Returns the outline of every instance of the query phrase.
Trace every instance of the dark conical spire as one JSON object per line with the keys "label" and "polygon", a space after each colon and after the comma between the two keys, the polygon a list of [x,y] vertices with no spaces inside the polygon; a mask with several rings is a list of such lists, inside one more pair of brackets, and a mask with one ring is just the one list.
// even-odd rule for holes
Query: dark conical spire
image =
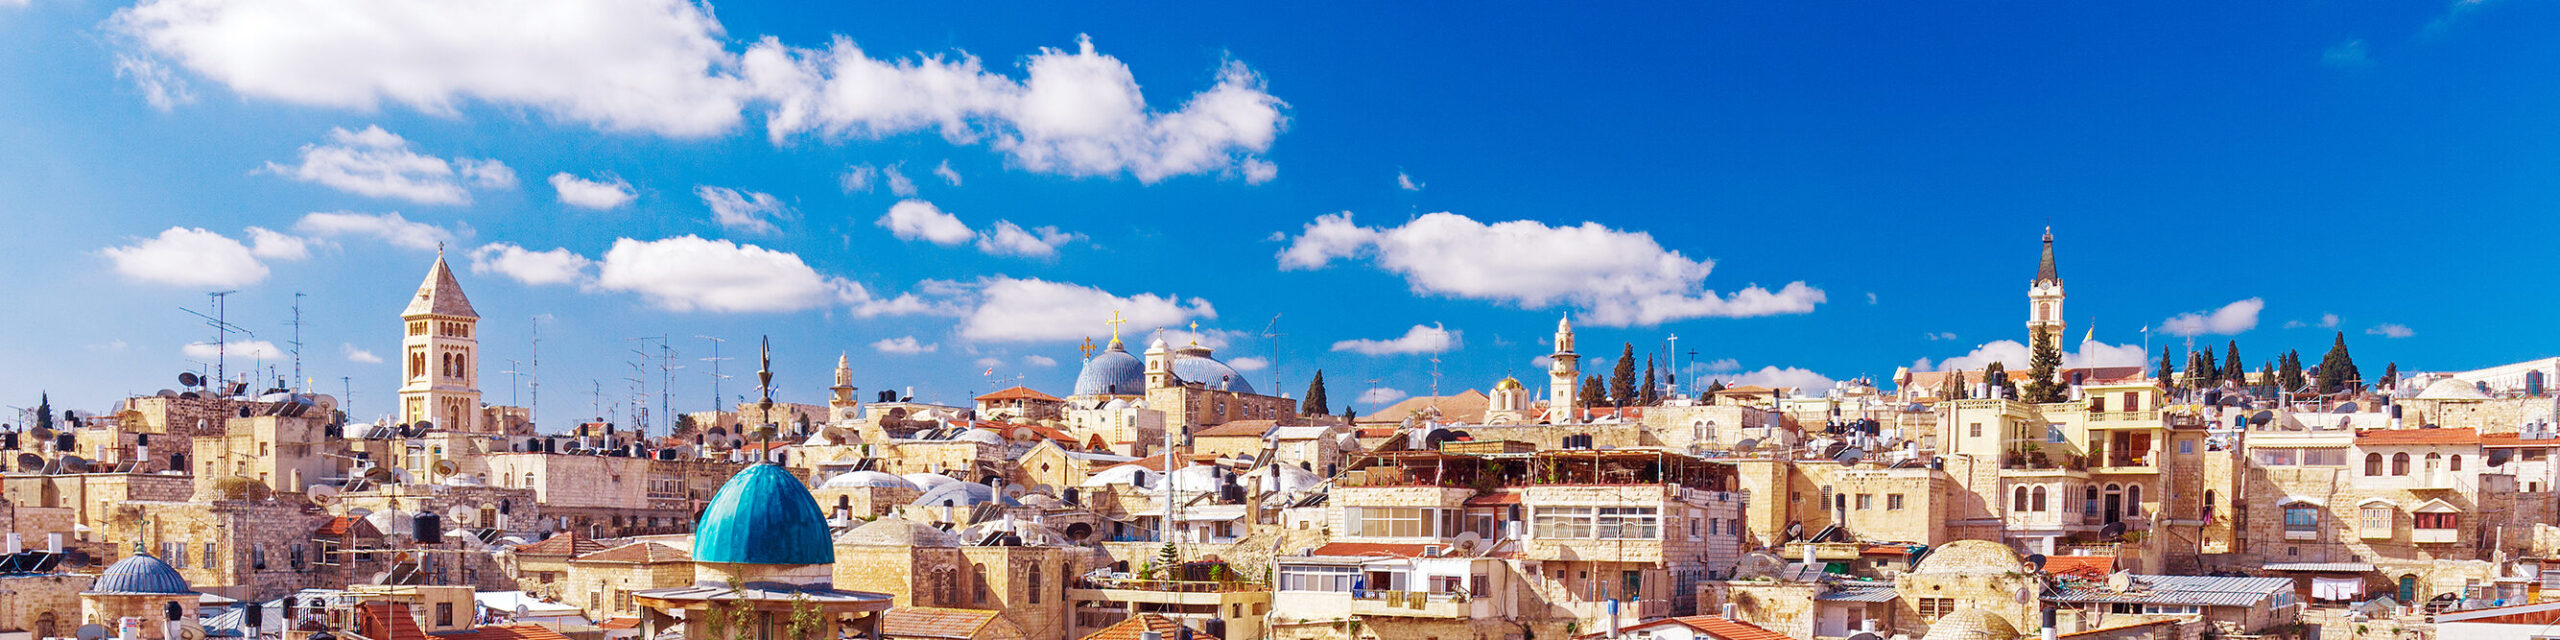
{"label": "dark conical spire", "polygon": [[2050,283],[2059,284],[2059,278],[2054,255],[2053,242],[2054,238],[2049,226],[2045,231],[2042,239],[2043,243],[2041,258],[2036,278],[2032,284],[2039,285]]}

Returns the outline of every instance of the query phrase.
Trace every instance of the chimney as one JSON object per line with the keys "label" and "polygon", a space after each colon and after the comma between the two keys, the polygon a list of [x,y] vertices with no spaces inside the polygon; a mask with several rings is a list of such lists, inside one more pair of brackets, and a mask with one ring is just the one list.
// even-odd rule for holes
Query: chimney
{"label": "chimney", "polygon": [[6,536],[5,548],[7,554],[14,555],[22,551],[22,534],[17,532],[8,532]]}
{"label": "chimney", "polygon": [[2058,640],[2058,631],[2056,622],[2057,614],[2057,609],[2052,607],[2043,607],[2041,611],[2041,639],[2046,640]]}
{"label": "chimney", "polygon": [[1802,562],[1809,565],[1816,563],[1815,552],[1815,545],[1811,541],[1801,542],[1802,555]]}
{"label": "chimney", "polygon": [[58,554],[63,552],[64,534],[59,532],[48,533],[47,549],[48,553]]}

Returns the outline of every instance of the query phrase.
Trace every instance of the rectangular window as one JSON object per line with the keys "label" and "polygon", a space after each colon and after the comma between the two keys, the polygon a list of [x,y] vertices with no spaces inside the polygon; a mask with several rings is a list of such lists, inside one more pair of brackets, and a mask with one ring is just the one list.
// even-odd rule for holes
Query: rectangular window
{"label": "rectangular window", "polygon": [[1904,494],[1895,493],[1893,494],[1887,494],[1887,510],[1903,510],[1905,503],[1904,498]]}
{"label": "rectangular window", "polygon": [[1590,538],[1592,533],[1592,507],[1538,507],[1535,511],[1533,526],[1535,536],[1542,538],[1554,538],[1575,539]]}
{"label": "rectangular window", "polygon": [[1281,565],[1279,591],[1293,591],[1351,592],[1359,577],[1359,568],[1351,566],[1311,565]]}
{"label": "rectangular window", "polygon": [[1421,537],[1431,535],[1427,528],[1426,509],[1414,507],[1363,507],[1347,510],[1347,515],[1357,519],[1348,528],[1363,536],[1376,537]]}
{"label": "rectangular window", "polygon": [[1856,496],[1856,508],[1861,511],[1873,509],[1873,494],[1867,494],[1863,493]]}
{"label": "rectangular window", "polygon": [[2290,532],[2312,532],[2317,531],[2318,513],[2315,508],[2307,506],[2292,506],[2284,509],[2284,528]]}
{"label": "rectangular window", "polygon": [[2359,511],[2359,526],[2361,537],[2369,539],[2387,539],[2393,537],[2395,522],[2395,511],[2391,506],[2363,506]]}
{"label": "rectangular window", "polygon": [[2294,466],[2296,462],[2296,450],[2283,448],[2269,448],[2256,451],[2258,463],[2262,466]]}
{"label": "rectangular window", "polygon": [[1982,424],[1978,422],[1970,424],[1970,437],[1982,437]]}
{"label": "rectangular window", "polygon": [[2191,455],[2195,453],[2193,440],[2180,440],[2178,449],[2181,455]]}
{"label": "rectangular window", "polygon": [[2457,528],[2458,513],[2417,513],[2415,517],[2415,527],[2419,529],[2425,529],[2444,530]]}
{"label": "rectangular window", "polygon": [[453,626],[453,604],[449,602],[440,602],[435,604],[435,612],[436,626],[441,627],[448,627]]}
{"label": "rectangular window", "polygon": [[2063,443],[2067,442],[2067,438],[2065,430],[2066,425],[2060,424],[2050,424],[2047,428],[2047,443]]}
{"label": "rectangular window", "polygon": [[1657,526],[1657,509],[1650,507],[1600,507],[1598,511],[1595,539],[1654,539],[1658,537]]}
{"label": "rectangular window", "polygon": [[1924,597],[1918,599],[1917,610],[1919,617],[1926,621],[1934,621],[1954,611],[1956,600],[1951,598],[1932,598]]}
{"label": "rectangular window", "polygon": [[2347,450],[2340,448],[2314,448],[2301,450],[2300,464],[2316,466],[2347,466]]}

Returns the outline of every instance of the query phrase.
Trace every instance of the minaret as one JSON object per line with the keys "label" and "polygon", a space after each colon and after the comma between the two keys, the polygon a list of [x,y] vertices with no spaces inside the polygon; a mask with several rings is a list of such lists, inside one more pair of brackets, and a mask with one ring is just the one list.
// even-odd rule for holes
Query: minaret
{"label": "minaret", "polygon": [[1169,388],[1178,384],[1172,370],[1173,352],[1166,341],[1160,335],[1152,340],[1148,349],[1144,352],[1146,385],[1150,389]]}
{"label": "minaret", "polygon": [[1574,334],[1568,315],[1560,319],[1554,339],[1555,350],[1550,356],[1550,405],[1548,418],[1550,422],[1559,423],[1569,422],[1579,416],[1579,385],[1581,381],[1578,366],[1578,355],[1574,350]]}
{"label": "minaret", "polygon": [[2065,297],[2063,283],[2058,274],[2055,262],[2052,231],[2048,226],[2043,236],[2043,247],[2038,271],[2029,291],[2028,345],[2032,346],[2037,329],[2042,328],[2058,349],[2069,350],[2064,341],[2065,320],[2063,304]]}
{"label": "minaret", "polygon": [[476,324],[479,318],[459,286],[440,248],[435,262],[402,316],[405,326],[403,345],[404,383],[400,390],[400,420],[403,424],[426,420],[442,430],[477,432],[481,416],[480,393],[475,383],[478,371]]}
{"label": "minaret", "polygon": [[839,361],[835,370],[834,383],[830,388],[831,394],[829,405],[834,421],[858,421],[860,404],[855,394],[858,389],[851,384],[852,374],[850,368],[848,355],[840,353]]}

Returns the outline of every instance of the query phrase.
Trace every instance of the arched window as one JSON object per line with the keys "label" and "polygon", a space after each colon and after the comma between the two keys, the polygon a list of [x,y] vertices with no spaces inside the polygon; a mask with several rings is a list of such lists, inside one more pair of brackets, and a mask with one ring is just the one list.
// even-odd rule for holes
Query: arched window
{"label": "arched window", "polygon": [[2457,472],[2462,471],[2462,456],[2458,454],[2450,457],[2449,466],[2448,470]]}
{"label": "arched window", "polygon": [[2369,476],[2379,476],[2383,475],[2384,465],[2384,461],[2383,457],[2379,452],[2369,453],[2365,458],[2364,475]]}
{"label": "arched window", "polygon": [[1036,566],[1026,573],[1027,596],[1030,604],[1040,604],[1042,596],[1042,572]]}
{"label": "arched window", "polygon": [[2011,511],[2024,512],[2029,510],[2029,498],[2028,489],[2023,486],[2014,488],[2013,506]]}
{"label": "arched window", "polygon": [[2409,475],[2410,467],[2410,457],[2406,452],[2393,454],[2392,463],[2392,476],[2405,476]]}
{"label": "arched window", "polygon": [[2038,321],[2051,321],[2051,303],[2040,303],[2038,306]]}
{"label": "arched window", "polygon": [[2142,514],[2141,486],[2137,483],[2126,487],[2125,509],[2128,516],[2138,516]]}
{"label": "arched window", "polygon": [[2039,512],[2046,512],[2048,509],[2048,492],[2046,488],[2042,486],[2037,486],[2032,489],[2032,511]]}
{"label": "arched window", "polygon": [[2214,490],[2207,489],[2204,494],[2204,499],[2200,506],[2200,519],[2208,522],[2212,519],[2216,500],[2216,494]]}
{"label": "arched window", "polygon": [[2425,473],[2430,476],[2434,475],[2443,468],[2443,456],[2439,453],[2432,452],[2425,455],[2423,468]]}
{"label": "arched window", "polygon": [[972,598],[973,604],[984,605],[988,602],[987,579],[985,573],[985,566],[981,564],[973,564],[970,578],[972,586]]}

